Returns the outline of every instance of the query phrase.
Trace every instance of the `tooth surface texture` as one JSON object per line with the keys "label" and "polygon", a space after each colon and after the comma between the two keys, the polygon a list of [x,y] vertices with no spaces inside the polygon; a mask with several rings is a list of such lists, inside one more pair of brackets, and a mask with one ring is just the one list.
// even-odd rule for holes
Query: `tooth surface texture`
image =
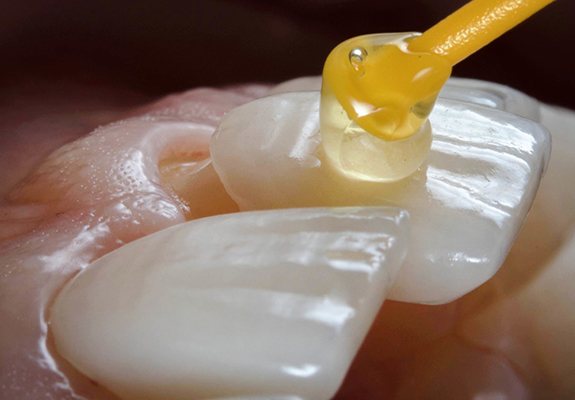
{"label": "tooth surface texture", "polygon": [[506,111],[534,121],[539,121],[541,117],[539,102],[533,98],[517,90],[510,87],[492,82],[471,79],[459,78],[450,78],[440,93],[439,98],[454,100]]}
{"label": "tooth surface texture", "polygon": [[389,297],[395,300],[425,303],[444,303],[459,297],[488,280],[500,267],[531,204],[550,151],[550,139],[546,130],[536,123],[499,110],[446,99],[439,100],[431,116],[434,138],[428,161],[412,176],[394,183],[370,183],[350,180],[329,167],[324,161],[319,146],[319,92],[302,92],[281,94],[257,100],[233,110],[225,117],[212,139],[210,148],[214,165],[228,192],[243,210],[315,206],[392,205],[409,210],[411,223],[408,255]]}
{"label": "tooth surface texture", "polygon": [[131,243],[103,257],[74,278],[57,297],[51,313],[51,325],[58,351],[83,373],[125,399],[193,399],[226,398],[329,399],[334,395],[386,295],[406,254],[407,213],[397,208],[338,208],[332,209],[300,209],[232,214],[202,219],[172,227]]}

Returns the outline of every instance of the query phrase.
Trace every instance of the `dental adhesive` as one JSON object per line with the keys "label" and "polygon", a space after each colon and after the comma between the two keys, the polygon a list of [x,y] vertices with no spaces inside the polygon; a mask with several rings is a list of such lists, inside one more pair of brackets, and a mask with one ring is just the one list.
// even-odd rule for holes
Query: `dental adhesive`
{"label": "dental adhesive", "polygon": [[329,54],[324,65],[320,112],[320,126],[323,150],[326,158],[338,171],[351,178],[370,181],[388,182],[400,180],[414,173],[426,159],[432,143],[432,130],[428,119],[440,91],[450,75],[453,66],[555,0],[473,0],[422,34],[413,33],[395,34],[378,34],[355,37],[340,44]]}
{"label": "dental adhesive", "polygon": [[320,115],[322,142],[326,158],[340,171],[356,179],[379,181],[395,181],[410,175],[421,165],[426,158],[431,145],[431,127],[427,119],[439,92],[450,75],[451,67],[443,57],[430,53],[412,54],[407,47],[407,40],[415,34],[376,34],[351,39],[337,46],[329,55],[324,66]]}

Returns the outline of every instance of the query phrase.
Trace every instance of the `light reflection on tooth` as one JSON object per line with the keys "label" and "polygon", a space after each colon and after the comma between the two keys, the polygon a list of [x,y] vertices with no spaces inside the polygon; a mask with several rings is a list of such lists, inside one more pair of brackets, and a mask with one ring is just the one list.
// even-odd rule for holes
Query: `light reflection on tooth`
{"label": "light reflection on tooth", "polygon": [[407,213],[395,208],[351,208],[347,209],[298,209],[224,215],[194,221],[173,227],[133,242],[101,258],[73,279],[58,296],[51,311],[51,327],[58,352],[83,373],[124,399],[170,400],[231,398],[254,399],[296,398],[311,400],[329,399],[334,395],[371,324],[406,255]]}
{"label": "light reflection on tooth", "polygon": [[464,176],[458,176],[446,170],[429,167],[426,174],[430,178],[427,183],[430,193],[435,201],[439,202],[443,207],[455,209],[479,214],[488,221],[492,221],[502,229],[502,225],[512,217],[509,211],[502,207],[500,203],[493,201],[493,198],[486,198],[485,193],[476,193],[475,190],[485,185],[465,185],[465,181],[473,181],[474,177]]}
{"label": "light reflection on tooth", "polygon": [[337,329],[343,326],[355,316],[356,312],[354,308],[344,304],[339,304],[335,301],[331,299],[326,299],[319,305],[310,307],[304,314],[304,317],[313,321],[320,322]]}
{"label": "light reflection on tooth", "polygon": [[290,375],[305,378],[309,378],[316,374],[320,369],[320,367],[316,365],[306,364],[299,367],[290,366],[286,366],[282,367],[283,371]]}

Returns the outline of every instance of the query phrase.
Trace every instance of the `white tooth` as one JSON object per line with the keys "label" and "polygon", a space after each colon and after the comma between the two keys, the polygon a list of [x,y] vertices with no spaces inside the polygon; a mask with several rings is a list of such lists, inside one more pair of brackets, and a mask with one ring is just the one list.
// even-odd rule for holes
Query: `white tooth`
{"label": "white tooth", "polygon": [[281,83],[272,88],[268,93],[269,95],[292,92],[311,91],[319,91],[321,88],[321,77],[315,76],[310,76],[308,77],[300,77],[289,80]]}
{"label": "white tooth", "polygon": [[100,259],[77,276],[60,293],[51,311],[51,326],[57,350],[84,374],[126,399],[254,398],[279,399],[328,399],[334,395],[405,257],[407,213],[395,208],[305,209],[232,214],[203,219],[176,226],[131,243]]}
{"label": "white tooth", "polygon": [[540,121],[540,109],[538,101],[512,88],[496,83],[470,79],[458,78],[450,78],[448,82],[441,91],[440,98],[454,100],[474,104],[506,111],[536,121]]}
{"label": "white tooth", "polygon": [[228,192],[243,210],[316,206],[371,205],[391,205],[405,208],[411,215],[410,251],[389,297],[395,300],[425,303],[448,302],[472,290],[490,278],[500,266],[531,204],[549,153],[550,141],[548,134],[540,125],[512,114],[471,104],[440,99],[431,117],[434,134],[434,140],[428,162],[413,175],[401,181],[389,184],[353,181],[326,167],[319,150],[318,118],[319,92],[301,92],[282,94],[261,99],[237,108],[227,115],[213,137],[210,148],[214,165]]}

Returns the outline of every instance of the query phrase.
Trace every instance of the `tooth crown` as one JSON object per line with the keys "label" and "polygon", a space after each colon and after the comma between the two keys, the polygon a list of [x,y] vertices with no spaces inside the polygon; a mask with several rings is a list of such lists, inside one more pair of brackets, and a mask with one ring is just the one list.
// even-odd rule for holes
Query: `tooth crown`
{"label": "tooth crown", "polygon": [[[460,297],[488,280],[502,264],[532,202],[550,152],[550,137],[542,125],[496,108],[518,110],[529,117],[537,117],[537,109],[530,98],[503,86],[468,80],[455,80],[455,84],[440,98],[430,118],[434,137],[429,158],[414,174],[398,182],[386,183],[355,181],[330,168],[319,147],[319,92],[285,93],[257,100],[231,111],[224,119],[213,137],[210,148],[214,165],[227,191],[243,210],[315,206],[390,205],[406,209],[411,215],[410,248],[406,261],[390,294],[390,299],[421,303],[445,303]],[[494,104],[481,104],[487,94]],[[466,95],[467,88],[473,89],[476,96]]]}
{"label": "tooth crown", "polygon": [[334,395],[385,297],[406,254],[407,213],[391,208],[352,209],[305,209],[233,214],[203,219],[176,226],[128,244],[95,262],[67,285],[57,298],[51,312],[51,326],[58,352],[83,373],[125,399],[205,399],[209,398],[328,399]]}

